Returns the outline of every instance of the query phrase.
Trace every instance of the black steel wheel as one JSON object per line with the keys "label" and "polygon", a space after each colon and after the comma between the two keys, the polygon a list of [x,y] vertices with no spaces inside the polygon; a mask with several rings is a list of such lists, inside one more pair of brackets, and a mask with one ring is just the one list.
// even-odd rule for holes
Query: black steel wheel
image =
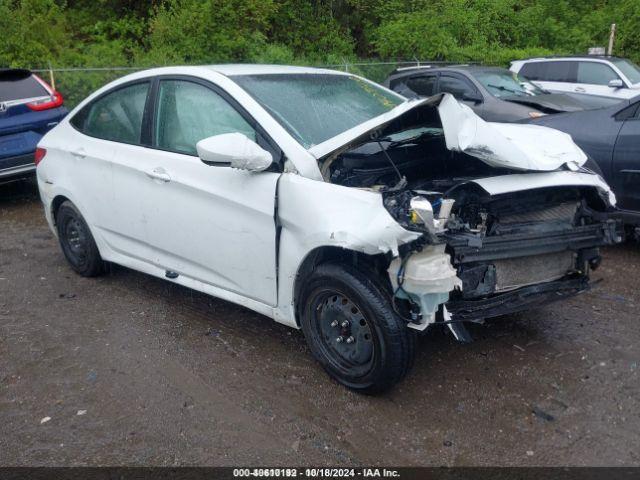
{"label": "black steel wheel", "polygon": [[307,281],[302,297],[302,328],[311,351],[329,375],[344,385],[363,393],[377,393],[388,389],[404,377],[412,365],[415,347],[414,332],[393,312],[389,296],[371,275],[347,266],[332,264],[319,265]]}
{"label": "black steel wheel", "polygon": [[375,352],[372,332],[369,323],[360,309],[348,296],[329,287],[323,292],[319,292],[312,300],[311,312],[314,332],[317,332],[316,339],[323,354],[331,363],[333,367],[345,374],[352,374],[365,375],[374,365]]}
{"label": "black steel wheel", "polygon": [[98,275],[104,272],[105,268],[104,264],[89,228],[82,216],[77,209],[74,204],[69,201],[65,201],[60,206],[56,213],[56,224],[60,245],[67,260],[71,267],[80,275],[89,277]]}

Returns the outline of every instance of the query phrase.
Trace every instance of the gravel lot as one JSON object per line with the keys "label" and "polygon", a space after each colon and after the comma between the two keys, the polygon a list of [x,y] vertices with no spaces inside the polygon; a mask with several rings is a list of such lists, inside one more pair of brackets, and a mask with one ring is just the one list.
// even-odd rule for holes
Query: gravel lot
{"label": "gravel lot", "polygon": [[116,266],[110,275],[95,279],[77,277],[67,266],[54,236],[48,231],[37,195],[29,184],[0,185],[0,465],[373,465],[637,465],[640,461],[640,268],[640,245],[628,244],[606,250],[601,268],[592,276],[600,281],[591,292],[559,304],[470,329],[476,340],[472,345],[458,344],[444,331],[434,331],[420,339],[416,365],[409,377],[389,394],[377,397],[358,396],[332,382],[313,361],[300,334],[246,309]]}

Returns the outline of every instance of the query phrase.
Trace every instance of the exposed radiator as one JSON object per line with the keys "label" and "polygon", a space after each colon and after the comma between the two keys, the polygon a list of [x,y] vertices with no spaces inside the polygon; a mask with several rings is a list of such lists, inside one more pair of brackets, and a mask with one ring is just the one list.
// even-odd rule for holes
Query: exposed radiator
{"label": "exposed radiator", "polygon": [[496,280],[496,292],[507,291],[524,286],[556,280],[562,278],[570,272],[575,270],[575,254],[569,250],[561,252],[539,255],[506,259],[494,261]]}
{"label": "exposed radiator", "polygon": [[509,224],[529,222],[561,221],[563,222],[572,223],[575,217],[579,204],[576,202],[565,202],[552,207],[528,212],[507,214],[500,216],[499,220],[500,224]]}

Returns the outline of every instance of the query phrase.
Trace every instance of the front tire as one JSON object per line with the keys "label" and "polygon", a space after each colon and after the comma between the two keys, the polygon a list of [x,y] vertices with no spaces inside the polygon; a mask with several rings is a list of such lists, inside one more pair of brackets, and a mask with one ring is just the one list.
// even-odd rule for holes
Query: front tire
{"label": "front tire", "polygon": [[80,275],[87,277],[95,277],[105,272],[105,264],[101,257],[94,239],[86,222],[78,210],[73,203],[69,201],[65,201],[60,206],[56,215],[56,224],[60,245],[67,260],[73,270]]}
{"label": "front tire", "polygon": [[390,296],[375,278],[349,266],[328,263],[319,265],[306,281],[306,285],[301,298],[301,326],[312,354],[332,378],[344,385],[360,393],[372,394],[387,390],[402,379],[412,367],[415,351],[415,334],[407,327],[406,323],[393,312]]}

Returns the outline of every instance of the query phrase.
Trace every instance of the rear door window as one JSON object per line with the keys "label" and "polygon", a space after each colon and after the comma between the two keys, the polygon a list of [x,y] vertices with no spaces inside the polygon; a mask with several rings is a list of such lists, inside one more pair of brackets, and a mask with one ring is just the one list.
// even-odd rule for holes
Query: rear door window
{"label": "rear door window", "polygon": [[551,61],[546,63],[546,68],[543,77],[539,80],[554,82],[568,82],[570,83],[575,82],[576,74],[577,62],[569,61]]}
{"label": "rear door window", "polygon": [[408,88],[417,94],[421,96],[431,96],[436,93],[437,75],[423,75],[412,77],[407,80],[406,84]]}
{"label": "rear door window", "polygon": [[50,95],[48,91],[42,86],[30,72],[16,71],[8,70],[10,71],[0,71],[0,102],[34,98],[46,96]]}
{"label": "rear door window", "polygon": [[71,119],[71,124],[86,134],[93,137],[130,144],[139,144],[141,140],[142,125],[145,105],[149,88],[149,83],[145,82],[120,88],[104,95],[84,108]]}
{"label": "rear door window", "polygon": [[591,84],[596,85],[608,85],[609,81],[619,79],[619,76],[615,73],[611,67],[603,63],[591,62],[579,62],[577,72],[577,83]]}
{"label": "rear door window", "polygon": [[523,65],[518,74],[530,80],[543,80],[545,75],[545,70],[546,70],[544,62],[531,62]]}
{"label": "rear door window", "polygon": [[559,82],[575,82],[577,62],[569,61],[550,61],[546,62],[534,62],[526,63],[518,73],[529,80]]}

